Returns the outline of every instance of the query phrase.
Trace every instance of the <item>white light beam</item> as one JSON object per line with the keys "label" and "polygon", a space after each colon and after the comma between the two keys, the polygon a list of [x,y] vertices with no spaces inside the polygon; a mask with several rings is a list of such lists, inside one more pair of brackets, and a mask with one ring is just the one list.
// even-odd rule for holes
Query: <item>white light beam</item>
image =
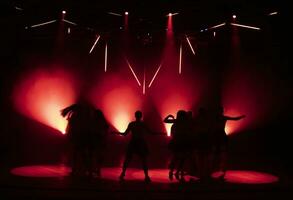
{"label": "white light beam", "polygon": [[52,20],[50,21],[49,21],[37,24],[30,26],[32,28],[43,26],[49,24],[56,22],[58,20]]}
{"label": "white light beam", "polygon": [[76,26],[78,24],[71,21],[64,19],[61,20],[69,24],[71,24]]}
{"label": "white light beam", "polygon": [[158,73],[161,68],[162,65],[160,65],[156,71],[151,81],[148,86],[150,88]]}
{"label": "white light beam", "polygon": [[128,65],[128,66],[131,71],[139,86],[141,86],[141,84],[135,73],[130,64],[128,60],[126,58],[126,61]]}
{"label": "white light beam", "polygon": [[95,47],[100,38],[100,34],[95,41],[89,52],[90,55],[91,53]]}
{"label": "white light beam", "polygon": [[252,26],[249,26],[241,24],[234,23],[230,23],[231,25],[240,27],[245,28],[257,30],[262,30],[260,28]]}
{"label": "white light beam", "polygon": [[188,37],[186,35],[186,39],[188,43],[193,54],[195,55],[195,52],[192,46]]}
{"label": "white light beam", "polygon": [[208,29],[215,29],[226,25],[225,21],[224,23],[219,24],[211,27]]}
{"label": "white light beam", "polygon": [[120,14],[112,12],[108,12],[108,14],[116,16],[123,16]]}

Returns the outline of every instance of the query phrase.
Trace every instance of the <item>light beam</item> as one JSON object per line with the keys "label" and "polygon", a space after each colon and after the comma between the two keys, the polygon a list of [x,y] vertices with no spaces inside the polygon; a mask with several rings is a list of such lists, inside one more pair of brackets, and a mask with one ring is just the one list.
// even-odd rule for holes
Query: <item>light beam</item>
{"label": "light beam", "polygon": [[192,46],[188,37],[187,35],[186,38],[186,39],[188,43],[193,54],[195,55],[195,52]]}
{"label": "light beam", "polygon": [[49,21],[42,23],[36,24],[29,27],[33,28],[42,26],[56,22],[58,20],[53,20]]}
{"label": "light beam", "polygon": [[182,68],[182,43],[180,44],[180,48],[179,61],[179,74],[181,74]]}
{"label": "light beam", "polygon": [[257,30],[261,30],[261,29],[257,27],[251,26],[240,24],[234,23],[230,23],[231,25],[244,28],[252,29]]}
{"label": "light beam", "polygon": [[151,81],[148,86],[150,88],[158,73],[161,68],[162,65],[160,65],[156,71]]}
{"label": "light beam", "polygon": [[100,34],[95,41],[89,52],[90,55],[91,53],[95,47],[100,38]]}
{"label": "light beam", "polygon": [[107,50],[108,52],[107,47],[107,43],[105,46],[105,62],[104,69],[106,73],[107,69],[107,58],[108,60],[107,55]]}
{"label": "light beam", "polygon": [[128,65],[128,66],[131,71],[139,86],[141,86],[141,84],[133,69],[130,64],[128,60],[126,58],[126,61]]}

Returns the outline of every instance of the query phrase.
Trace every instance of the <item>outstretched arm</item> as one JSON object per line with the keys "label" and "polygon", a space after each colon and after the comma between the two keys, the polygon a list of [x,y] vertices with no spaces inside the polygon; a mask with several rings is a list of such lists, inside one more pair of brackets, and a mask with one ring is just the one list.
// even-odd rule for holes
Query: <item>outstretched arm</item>
{"label": "outstretched arm", "polygon": [[131,123],[129,123],[127,129],[126,128],[125,132],[124,132],[120,134],[126,136],[131,130]]}
{"label": "outstretched arm", "polygon": [[224,116],[225,119],[228,120],[232,120],[236,121],[241,119],[247,116],[243,115],[242,115],[237,117]]}

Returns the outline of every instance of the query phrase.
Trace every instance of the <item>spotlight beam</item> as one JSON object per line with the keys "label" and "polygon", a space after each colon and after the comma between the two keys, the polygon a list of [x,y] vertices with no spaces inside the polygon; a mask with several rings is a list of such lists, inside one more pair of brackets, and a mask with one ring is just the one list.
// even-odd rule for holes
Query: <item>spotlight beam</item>
{"label": "spotlight beam", "polygon": [[188,37],[187,35],[186,38],[186,39],[188,43],[193,54],[195,55],[195,52],[192,46]]}
{"label": "spotlight beam", "polygon": [[128,60],[126,58],[126,61],[128,65],[128,66],[131,71],[139,86],[141,86],[141,84],[138,78],[137,79],[137,75],[135,73]]}
{"label": "spotlight beam", "polygon": [[179,74],[181,74],[182,68],[182,44],[180,44],[180,48],[179,61]]}
{"label": "spotlight beam", "polygon": [[95,47],[100,38],[100,34],[95,41],[89,52],[90,55],[91,53]]}
{"label": "spotlight beam", "polygon": [[167,17],[172,16],[178,15],[180,13],[177,12],[175,13],[170,13],[166,15]]}
{"label": "spotlight beam", "polygon": [[24,9],[17,6],[15,6],[15,9],[20,11],[24,11],[22,10]]}
{"label": "spotlight beam", "polygon": [[37,24],[30,26],[32,28],[38,27],[50,24],[55,22],[58,20],[52,20],[50,21],[49,21]]}
{"label": "spotlight beam", "polygon": [[106,52],[108,51],[107,48],[107,44],[106,42],[105,49],[105,62],[104,69],[106,73],[107,69],[107,58],[108,60],[107,55],[108,53]]}
{"label": "spotlight beam", "polygon": [[76,26],[78,24],[71,21],[63,19],[61,20],[69,24],[71,24]]}
{"label": "spotlight beam", "polygon": [[235,26],[244,28],[257,30],[261,30],[261,29],[257,27],[249,26],[241,24],[233,23],[229,23],[233,26]]}
{"label": "spotlight beam", "polygon": [[208,29],[215,29],[226,25],[225,21],[224,23],[219,24],[211,27]]}
{"label": "spotlight beam", "polygon": [[112,12],[108,12],[108,14],[116,16],[123,16],[120,14]]}
{"label": "spotlight beam", "polygon": [[143,94],[145,94],[146,88],[145,83],[146,85],[146,77],[145,73],[145,69],[144,67],[144,71],[143,82]]}
{"label": "spotlight beam", "polygon": [[161,68],[162,65],[160,65],[156,71],[151,81],[148,86],[150,88],[158,73]]}
{"label": "spotlight beam", "polygon": [[276,15],[279,13],[277,12],[272,12],[268,14],[269,16]]}

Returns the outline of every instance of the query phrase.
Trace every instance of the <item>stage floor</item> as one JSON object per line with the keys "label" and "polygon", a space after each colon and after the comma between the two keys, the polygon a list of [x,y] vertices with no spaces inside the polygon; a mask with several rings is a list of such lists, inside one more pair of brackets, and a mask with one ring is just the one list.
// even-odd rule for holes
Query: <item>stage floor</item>
{"label": "stage floor", "polygon": [[70,168],[64,165],[56,165],[34,165],[7,167],[1,168],[0,187],[0,195],[1,199],[13,199],[99,199],[197,199],[290,199],[291,192],[293,187],[289,180],[276,175],[259,171],[245,170],[228,170],[225,181],[217,181],[217,173],[214,174],[214,181],[207,183],[199,182],[197,177],[186,176],[184,182],[180,182],[175,179],[171,182],[168,178],[168,169],[150,169],[149,173],[152,180],[152,183],[145,183],[142,169],[128,168],[124,182],[119,182],[118,179],[121,169],[117,167],[108,167],[102,169],[102,175],[101,179],[73,178],[69,176]]}

